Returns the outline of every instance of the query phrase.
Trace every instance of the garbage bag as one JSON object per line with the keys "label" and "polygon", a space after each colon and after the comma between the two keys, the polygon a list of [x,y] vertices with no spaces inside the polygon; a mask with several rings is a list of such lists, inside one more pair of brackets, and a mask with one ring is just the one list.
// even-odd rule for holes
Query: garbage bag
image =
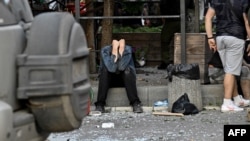
{"label": "garbage bag", "polygon": [[211,65],[216,68],[219,68],[223,69],[223,65],[218,52],[217,50],[216,52],[214,52],[212,56],[208,62],[208,65]]}
{"label": "garbage bag", "polygon": [[249,39],[245,41],[245,48],[243,58],[247,63],[248,64],[250,64],[250,56],[248,56],[249,51],[248,53],[247,49],[249,44],[250,44],[250,40]]}
{"label": "garbage bag", "polygon": [[199,66],[197,63],[194,63],[190,64],[180,64],[172,65],[174,64],[169,64],[167,68],[169,81],[172,82],[172,75],[174,75],[181,78],[184,78],[192,80],[196,80],[200,79],[200,75]]}
{"label": "garbage bag", "polygon": [[185,93],[181,96],[173,103],[172,110],[173,113],[183,113],[185,115],[195,114],[199,113],[199,111],[197,107],[192,103],[190,103],[190,101],[188,97],[187,93]]}

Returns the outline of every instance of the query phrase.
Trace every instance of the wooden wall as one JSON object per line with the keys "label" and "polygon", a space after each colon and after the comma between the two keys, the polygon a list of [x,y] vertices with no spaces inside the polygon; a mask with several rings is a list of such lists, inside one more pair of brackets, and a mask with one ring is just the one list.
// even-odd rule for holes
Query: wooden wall
{"label": "wooden wall", "polygon": [[[208,73],[208,62],[211,57],[212,52],[210,50],[208,46],[206,35],[205,33],[186,33],[186,63],[197,63],[199,64],[201,80],[201,83],[207,83],[209,82]],[[180,33],[176,33],[175,35],[174,44],[174,63],[176,64],[180,64],[181,62],[181,35]]]}

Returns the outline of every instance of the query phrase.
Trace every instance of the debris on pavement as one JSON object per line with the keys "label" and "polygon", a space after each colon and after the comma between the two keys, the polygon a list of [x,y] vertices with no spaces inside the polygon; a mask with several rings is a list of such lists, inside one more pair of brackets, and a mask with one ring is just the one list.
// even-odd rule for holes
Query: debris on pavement
{"label": "debris on pavement", "polygon": [[168,116],[184,116],[184,114],[180,113],[164,112],[154,112],[151,114],[155,115]]}
{"label": "debris on pavement", "polygon": [[106,123],[102,123],[102,128],[114,128],[114,123],[110,122]]}
{"label": "debris on pavement", "polygon": [[[181,117],[175,116],[157,116],[148,111],[138,114],[132,112],[116,112],[104,113],[100,116],[87,116],[83,119],[82,126],[78,129],[70,132],[56,133],[51,134],[48,138],[49,141],[60,141],[56,139],[59,139],[61,141],[65,141],[73,139],[79,141],[146,141],[223,141],[223,137],[224,133],[223,130],[225,125],[239,124],[246,125],[246,124],[250,125],[250,123],[246,121],[246,117],[247,111],[245,110],[240,112],[234,113],[221,113],[220,110],[202,110],[201,112],[195,115],[186,115]],[[114,123],[115,128],[101,128],[102,123]],[[97,124],[99,127],[98,129]]]}

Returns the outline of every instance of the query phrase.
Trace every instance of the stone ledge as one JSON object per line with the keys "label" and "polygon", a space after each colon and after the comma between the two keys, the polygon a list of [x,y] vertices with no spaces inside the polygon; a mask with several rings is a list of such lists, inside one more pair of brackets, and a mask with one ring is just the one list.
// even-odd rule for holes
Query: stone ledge
{"label": "stone ledge", "polygon": [[[138,96],[139,96],[142,102],[143,106],[150,107],[152,107],[155,101],[157,101],[167,99],[168,95],[168,86],[163,86],[158,85],[160,86],[138,86],[137,88],[138,92]],[[201,85],[201,92],[202,96],[203,106],[218,106],[222,104],[223,94],[224,93],[223,86],[222,84],[210,84],[208,85]],[[106,101],[107,105],[105,106],[110,107],[119,107],[130,106],[129,103],[126,93],[126,92],[124,88],[111,88],[108,93],[108,96]],[[92,86],[92,88],[94,93],[92,105],[94,105],[95,100],[96,102],[98,86]]]}
{"label": "stone ledge", "polygon": [[[132,112],[132,107],[128,106],[126,107],[105,107],[105,110],[109,112]],[[142,107],[144,112],[165,112],[167,111],[167,107],[156,107],[144,106]],[[205,105],[204,110],[220,110],[220,106],[206,106]],[[91,111],[94,111],[95,110],[95,106],[91,106]],[[250,109],[249,110],[250,112]]]}

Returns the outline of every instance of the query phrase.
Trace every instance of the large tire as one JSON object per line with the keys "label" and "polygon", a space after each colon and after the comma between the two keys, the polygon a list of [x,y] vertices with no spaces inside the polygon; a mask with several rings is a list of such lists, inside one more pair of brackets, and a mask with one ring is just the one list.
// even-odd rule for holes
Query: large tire
{"label": "large tire", "polygon": [[30,34],[29,33],[27,48],[26,53],[30,55],[50,55],[65,54],[68,52],[69,40],[64,40],[70,38],[71,32],[72,27],[75,22],[75,21],[74,17],[70,14],[65,12],[65,13],[54,12],[52,13],[42,13],[35,17],[31,27]]}
{"label": "large tire", "polygon": [[29,106],[34,115],[39,127],[44,131],[51,132],[60,132],[69,131],[80,127],[82,120],[82,118],[88,114],[90,106],[89,92],[90,88],[88,66],[88,58],[89,50],[88,50],[84,32],[80,25],[77,23],[72,15],[67,13],[52,12],[54,13],[43,13],[34,18],[28,38],[27,47],[24,54],[20,55],[18,62],[19,66],[19,98],[28,99],[29,101]]}

